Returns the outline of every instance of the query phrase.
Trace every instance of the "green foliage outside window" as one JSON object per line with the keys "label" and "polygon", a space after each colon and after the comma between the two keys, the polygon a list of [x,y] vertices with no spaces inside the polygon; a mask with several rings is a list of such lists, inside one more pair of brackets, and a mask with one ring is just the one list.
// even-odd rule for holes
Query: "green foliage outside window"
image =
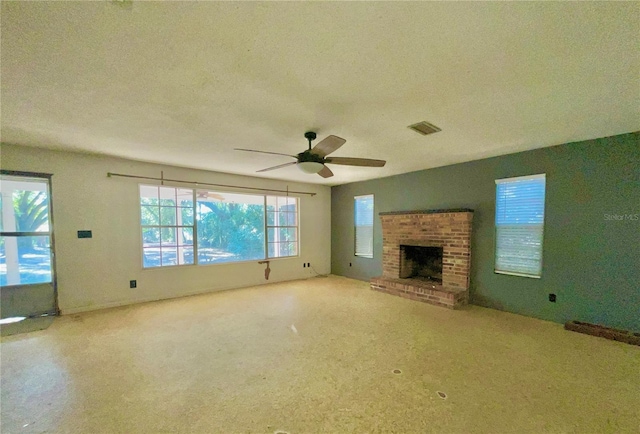
{"label": "green foliage outside window", "polygon": [[198,259],[200,263],[215,262],[223,262],[227,259],[236,261],[241,260],[264,259],[264,209],[263,205],[204,201],[198,201]]}

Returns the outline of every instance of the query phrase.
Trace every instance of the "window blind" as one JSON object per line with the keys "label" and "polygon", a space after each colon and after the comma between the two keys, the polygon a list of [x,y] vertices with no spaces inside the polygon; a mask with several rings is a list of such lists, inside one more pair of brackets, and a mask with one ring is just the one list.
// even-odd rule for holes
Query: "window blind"
{"label": "window blind", "polygon": [[524,177],[496,180],[496,249],[495,272],[499,273],[519,275],[529,277],[540,277],[542,268],[542,257],[543,235],[545,203],[545,174]]}
{"label": "window blind", "polygon": [[373,256],[373,235],[374,203],[374,195],[366,195],[364,196],[355,196],[354,201],[355,238],[355,255],[372,258]]}

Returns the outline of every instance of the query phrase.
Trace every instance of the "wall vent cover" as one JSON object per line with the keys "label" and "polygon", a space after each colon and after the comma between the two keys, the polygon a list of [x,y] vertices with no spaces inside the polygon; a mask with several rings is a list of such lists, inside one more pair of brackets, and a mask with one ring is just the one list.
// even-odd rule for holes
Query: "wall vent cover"
{"label": "wall vent cover", "polygon": [[422,135],[427,135],[435,133],[441,131],[441,129],[434,125],[425,121],[423,121],[409,126],[407,127],[417,132]]}

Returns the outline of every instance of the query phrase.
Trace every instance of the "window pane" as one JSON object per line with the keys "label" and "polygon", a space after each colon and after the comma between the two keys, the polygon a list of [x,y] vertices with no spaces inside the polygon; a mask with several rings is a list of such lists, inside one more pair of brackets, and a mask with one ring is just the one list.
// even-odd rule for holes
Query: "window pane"
{"label": "window pane", "polygon": [[160,208],[161,225],[166,226],[176,226],[176,207],[164,207],[164,206]]}
{"label": "window pane", "polygon": [[160,229],[157,227],[153,227],[149,228],[142,228],[143,242],[143,247],[146,247],[154,245],[158,245],[160,242]]}
{"label": "window pane", "polygon": [[500,226],[497,231],[496,246],[496,270],[517,272],[530,275],[539,276],[541,271],[542,251],[543,228],[541,224],[536,226]]}
{"label": "window pane", "polygon": [[140,185],[140,205],[159,205],[159,191],[157,186]]}
{"label": "window pane", "polygon": [[159,219],[159,215],[160,211],[159,207],[155,206],[141,206],[141,224],[145,226],[155,226],[160,224]]}
{"label": "window pane", "polygon": [[276,246],[278,246],[274,243],[268,243],[268,257],[271,258],[277,257],[275,251],[276,253]]}
{"label": "window pane", "polygon": [[163,246],[161,250],[161,254],[162,258],[161,257],[162,264],[163,266],[170,265],[177,265],[177,248],[175,247],[165,247]]}
{"label": "window pane", "polygon": [[49,209],[48,182],[29,178],[2,176],[0,184],[2,201],[0,203],[1,226],[0,230],[7,232],[49,232]]}
{"label": "window pane", "polygon": [[9,236],[2,236],[0,239],[0,286],[27,284],[44,283],[51,282],[51,267],[50,236],[23,236],[19,237]]}
{"label": "window pane", "polygon": [[281,257],[294,256],[298,254],[297,250],[298,246],[296,242],[274,242],[268,244],[268,254],[269,258],[276,258]]}
{"label": "window pane", "polygon": [[275,228],[268,228],[268,242],[281,242],[296,241],[297,235],[297,228],[294,227],[290,228],[277,227]]}
{"label": "window pane", "polygon": [[264,246],[265,228],[264,196],[258,195],[250,195],[215,192],[206,192],[198,191],[197,207],[198,233],[198,262],[203,263],[214,263],[264,259],[265,255]]}
{"label": "window pane", "polygon": [[165,206],[176,206],[176,188],[170,187],[159,187],[160,205]]}
{"label": "window pane", "polygon": [[191,247],[179,247],[178,250],[178,264],[182,265],[185,264],[193,264],[194,262],[193,249],[192,245]]}
{"label": "window pane", "polygon": [[279,248],[279,257],[284,257],[289,256],[289,243],[280,243],[278,244]]}
{"label": "window pane", "polygon": [[192,208],[193,206],[193,189],[177,189],[177,202],[178,206]]}
{"label": "window pane", "polygon": [[297,246],[298,246],[297,242],[292,242],[288,243],[289,254],[290,256],[294,256],[298,254],[297,250]]}
{"label": "window pane", "polygon": [[193,245],[193,228],[191,227],[183,227],[178,229],[178,233],[181,238],[182,239],[178,239],[178,244],[181,245]]}
{"label": "window pane", "polygon": [[295,241],[296,239],[296,228],[280,228],[279,231],[279,240],[280,242],[291,241]]}
{"label": "window pane", "polygon": [[161,267],[160,249],[159,245],[152,247],[143,247],[143,268],[152,267]]}
{"label": "window pane", "polygon": [[161,242],[162,246],[175,246],[176,244],[176,228],[161,228]]}
{"label": "window pane", "polygon": [[356,226],[355,247],[355,254],[358,256],[367,256],[372,255],[373,230],[373,226]]}
{"label": "window pane", "polygon": [[289,218],[290,213],[282,211],[281,210],[278,214],[278,225],[283,226],[288,226]]}
{"label": "window pane", "polygon": [[542,224],[544,217],[545,183],[545,178],[537,178],[531,179],[527,178],[522,180],[514,180],[506,182],[501,182],[497,184],[496,218],[496,224]]}
{"label": "window pane", "polygon": [[275,224],[275,215],[277,215],[273,212],[267,212],[267,225],[272,226],[276,225]]}
{"label": "window pane", "polygon": [[356,226],[365,225],[373,225],[373,208],[374,204],[373,199],[373,194],[368,196],[361,196],[355,198],[355,218]]}
{"label": "window pane", "polygon": [[179,208],[179,216],[181,221],[177,221],[179,225],[185,225],[192,226],[194,223],[194,215],[193,208],[186,208],[182,207],[184,208]]}

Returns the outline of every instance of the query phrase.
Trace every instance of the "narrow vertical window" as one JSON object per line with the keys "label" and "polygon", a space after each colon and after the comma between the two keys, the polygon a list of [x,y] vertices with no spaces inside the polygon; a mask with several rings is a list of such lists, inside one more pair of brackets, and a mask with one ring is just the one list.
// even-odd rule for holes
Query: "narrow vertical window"
{"label": "narrow vertical window", "polygon": [[194,211],[193,190],[189,189],[160,186],[140,185],[140,200],[143,252],[143,268],[194,264]]}
{"label": "narrow vertical window", "polygon": [[355,255],[369,258],[373,258],[373,231],[374,209],[374,195],[364,195],[362,196],[355,196],[354,201],[355,242]]}
{"label": "narrow vertical window", "polygon": [[543,237],[545,202],[545,174],[513,178],[496,180],[496,249],[495,272],[537,278],[541,277],[542,265]]}
{"label": "narrow vertical window", "polygon": [[267,242],[268,246],[267,253],[267,258],[277,258],[298,255],[298,212],[297,199],[294,197],[266,196],[267,214]]}

